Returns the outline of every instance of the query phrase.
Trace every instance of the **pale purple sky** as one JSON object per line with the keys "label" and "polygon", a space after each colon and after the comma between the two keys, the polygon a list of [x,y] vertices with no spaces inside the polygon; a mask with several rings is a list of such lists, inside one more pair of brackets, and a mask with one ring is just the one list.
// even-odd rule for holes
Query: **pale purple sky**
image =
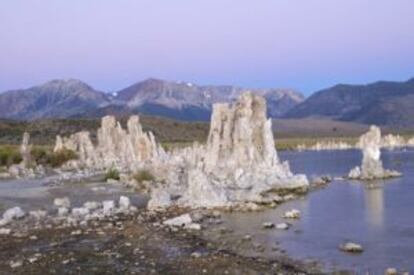
{"label": "pale purple sky", "polygon": [[56,78],[78,78],[101,90],[108,91],[118,90],[145,78],[154,77],[171,80],[183,80],[203,84],[231,84],[250,87],[286,87],[295,88],[307,94],[337,83],[366,83],[377,80],[405,80],[414,76],[414,0],[228,0],[59,0],[2,0],[0,4],[0,91],[31,86]]}

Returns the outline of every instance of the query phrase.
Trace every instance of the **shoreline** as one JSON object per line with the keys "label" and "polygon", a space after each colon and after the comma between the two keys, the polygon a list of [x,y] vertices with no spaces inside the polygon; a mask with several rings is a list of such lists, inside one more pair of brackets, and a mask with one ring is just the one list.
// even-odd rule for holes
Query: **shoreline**
{"label": "shoreline", "polygon": [[[161,213],[153,213],[140,209],[134,215],[119,215],[100,221],[92,222],[91,225],[65,228],[56,228],[30,229],[25,232],[15,233],[10,236],[0,236],[0,269],[4,272],[9,272],[15,274],[37,274],[41,273],[56,274],[71,274],[75,273],[100,274],[111,274],[115,273],[136,274],[144,273],[151,274],[263,274],[283,272],[283,274],[319,274],[323,273],[317,266],[290,259],[286,256],[270,260],[259,257],[247,257],[228,249],[223,249],[219,243],[204,239],[201,231],[190,231],[161,225],[163,220],[183,213],[183,208]],[[18,265],[13,269],[12,264]]]}

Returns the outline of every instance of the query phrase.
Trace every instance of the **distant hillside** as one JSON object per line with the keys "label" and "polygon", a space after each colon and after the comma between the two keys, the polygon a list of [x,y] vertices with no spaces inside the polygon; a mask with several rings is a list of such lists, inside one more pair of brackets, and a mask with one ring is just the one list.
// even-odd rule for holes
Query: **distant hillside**
{"label": "distant hillside", "polygon": [[333,119],[343,121],[355,122],[367,124],[373,124],[396,127],[410,128],[414,127],[414,78],[406,82],[389,82],[383,81],[365,85],[338,85],[316,93],[300,104],[294,107],[283,116],[286,118],[295,118],[318,117]]}
{"label": "distant hillside", "polygon": [[43,118],[65,118],[91,109],[95,109],[109,103],[109,97],[105,94],[95,90],[88,85],[78,80],[69,79],[71,80],[54,80],[41,85],[26,89],[8,91],[0,94],[0,117],[4,118],[24,120],[31,120]]}
{"label": "distant hillside", "polygon": [[217,102],[230,102],[234,100],[243,92],[250,90],[265,97],[268,102],[268,112],[271,117],[280,117],[294,106],[303,101],[303,95],[294,91],[285,89],[248,89],[230,86],[198,86],[190,83],[165,81],[156,79],[149,79],[133,85],[116,93],[115,97],[95,90],[88,85],[78,80],[54,80],[42,85],[26,89],[8,91],[0,94],[0,118],[23,120],[31,120],[47,118],[98,118],[108,114],[122,116],[139,113],[188,121],[207,121],[210,117],[212,105]]}

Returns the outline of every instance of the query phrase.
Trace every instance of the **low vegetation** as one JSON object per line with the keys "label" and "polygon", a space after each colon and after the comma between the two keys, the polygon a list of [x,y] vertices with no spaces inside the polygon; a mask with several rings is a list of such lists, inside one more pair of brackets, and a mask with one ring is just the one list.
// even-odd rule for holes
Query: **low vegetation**
{"label": "low vegetation", "polygon": [[11,165],[20,163],[22,160],[19,150],[17,146],[3,146],[1,147],[0,148],[0,166],[11,166]]}
{"label": "low vegetation", "polygon": [[134,180],[138,183],[143,183],[145,181],[154,181],[155,179],[154,175],[149,171],[144,169],[136,172],[133,176]]}
{"label": "low vegetation", "polygon": [[120,180],[120,174],[118,170],[114,168],[109,169],[106,173],[104,178],[106,180],[104,181],[111,180]]}
{"label": "low vegetation", "polygon": [[71,160],[77,159],[77,156],[75,152],[71,150],[67,149],[63,149],[59,151],[55,152],[52,151],[50,147],[44,146],[37,146],[33,148],[31,152],[32,158],[35,163],[39,165],[50,166],[55,168],[61,166],[65,163]]}

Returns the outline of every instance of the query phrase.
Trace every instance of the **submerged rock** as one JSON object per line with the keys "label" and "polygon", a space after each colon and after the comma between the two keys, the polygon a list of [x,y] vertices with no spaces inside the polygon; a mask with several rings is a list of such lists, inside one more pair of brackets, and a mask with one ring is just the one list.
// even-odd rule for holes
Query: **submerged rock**
{"label": "submerged rock", "polygon": [[281,230],[288,230],[289,228],[289,224],[285,223],[280,223],[276,225],[276,229]]}
{"label": "submerged rock", "polygon": [[380,129],[376,126],[371,126],[370,131],[360,137],[359,142],[359,146],[362,150],[363,154],[363,158],[361,167],[356,167],[352,169],[349,173],[348,178],[353,179],[371,180],[376,179],[380,179],[401,176],[400,172],[384,169],[381,159],[381,150],[380,152],[381,144],[381,133]]}
{"label": "submerged rock", "polygon": [[299,219],[300,217],[300,211],[296,209],[292,209],[292,210],[285,212],[284,216],[283,217],[287,219]]}
{"label": "submerged rock", "polygon": [[270,222],[264,222],[262,225],[263,228],[266,229],[270,229],[275,227],[274,223]]}
{"label": "submerged rock", "polygon": [[350,242],[340,245],[339,249],[345,252],[354,253],[361,253],[363,252],[363,248],[362,245],[356,243]]}

